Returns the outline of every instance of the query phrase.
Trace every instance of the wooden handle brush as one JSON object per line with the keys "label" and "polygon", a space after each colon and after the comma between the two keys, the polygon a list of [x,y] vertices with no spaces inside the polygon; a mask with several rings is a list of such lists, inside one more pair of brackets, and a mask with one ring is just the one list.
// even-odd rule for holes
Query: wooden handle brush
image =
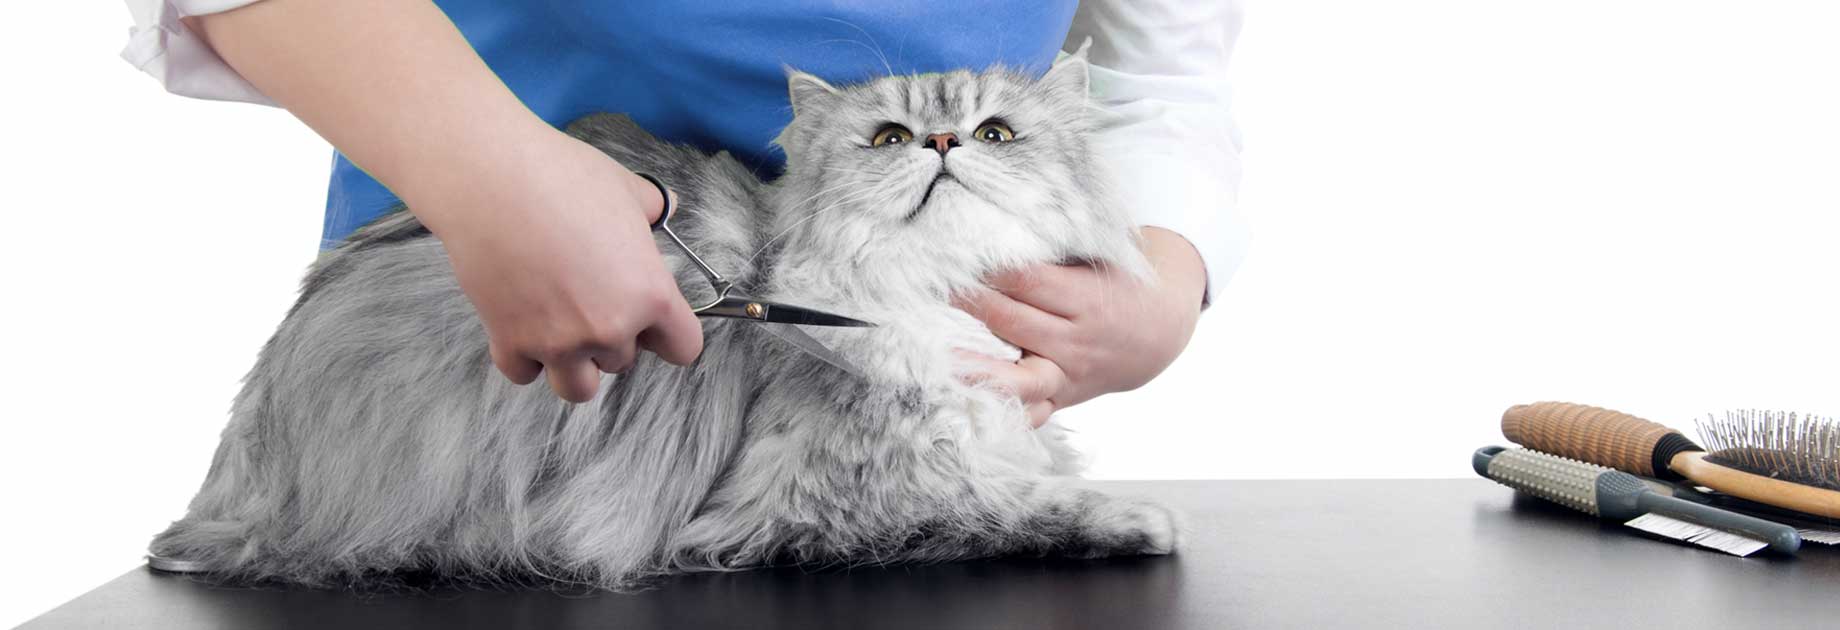
{"label": "wooden handle brush", "polygon": [[1621,412],[1572,403],[1546,402],[1511,407],[1503,415],[1502,430],[1508,440],[1529,448],[1645,476],[1688,480],[1730,495],[1819,516],[1840,519],[1840,425],[1811,418],[1798,419],[1791,414],[1755,413],[1728,414],[1726,420],[1701,424],[1702,434],[1714,448],[1710,453],[1674,429]]}

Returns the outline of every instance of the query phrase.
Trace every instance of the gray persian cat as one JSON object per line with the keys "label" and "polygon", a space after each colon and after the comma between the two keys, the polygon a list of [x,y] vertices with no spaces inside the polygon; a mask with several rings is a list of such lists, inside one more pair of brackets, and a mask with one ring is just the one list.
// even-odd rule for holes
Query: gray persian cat
{"label": "gray persian cat", "polygon": [[[316,261],[304,281],[301,295],[248,374],[206,480],[184,518],[156,537],[150,551],[221,579],[351,587],[405,574],[496,581],[522,576],[620,589],[660,575],[785,563],[855,564],[962,559],[1014,554],[1091,557],[1172,552],[1177,531],[1173,514],[1157,505],[1115,498],[1067,484],[1075,459],[1053,425],[1031,432],[1020,403],[999,391],[963,382],[954,347],[1014,359],[1020,354],[948,301],[990,272],[1031,264],[1080,261],[1120,268],[1149,281],[1132,224],[1108,198],[1085,137],[1095,123],[1087,106],[1087,64],[1078,55],[1065,58],[1038,79],[1002,70],[884,78],[840,89],[798,72],[789,77],[794,119],[776,141],[789,158],[784,177],[765,185],[730,157],[662,143],[621,116],[591,115],[568,129],[635,171],[657,174],[679,195],[673,226],[712,266],[763,299],[813,306],[879,323],[872,329],[805,329],[867,372],[856,377],[804,354],[746,322],[707,318],[703,357],[684,369],[647,355],[625,375],[607,378],[590,403],[569,405],[540,385],[517,387],[495,372],[476,311],[457,285],[441,244],[406,211],[380,219]],[[674,247],[660,246],[686,291],[704,282]]]}

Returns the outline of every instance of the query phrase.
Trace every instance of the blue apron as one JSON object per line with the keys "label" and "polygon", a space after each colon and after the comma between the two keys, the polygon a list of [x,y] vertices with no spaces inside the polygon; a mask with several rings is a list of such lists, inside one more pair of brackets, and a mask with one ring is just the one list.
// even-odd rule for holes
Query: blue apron
{"label": "blue apron", "polygon": [[[1005,65],[1040,73],[1051,64],[1068,31],[1077,0],[742,0],[719,2],[648,0],[441,0],[437,2],[489,66],[532,111],[557,128],[594,111],[625,113],[658,137],[711,150],[726,150],[767,178],[778,175],[784,159],[769,142],[790,120],[783,67],[791,66],[835,83],[857,82],[877,76]],[[321,245],[328,248],[399,203],[395,196],[341,155],[335,155]]]}

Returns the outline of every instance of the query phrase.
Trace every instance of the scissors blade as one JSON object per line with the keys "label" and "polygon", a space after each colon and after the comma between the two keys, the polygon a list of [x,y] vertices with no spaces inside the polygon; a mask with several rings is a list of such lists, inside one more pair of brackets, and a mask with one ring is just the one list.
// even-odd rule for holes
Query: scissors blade
{"label": "scissors blade", "polygon": [[864,372],[854,364],[830,349],[804,331],[792,326],[777,325],[759,327],[767,332],[791,344],[802,351],[826,363],[860,378],[866,378]]}
{"label": "scissors blade", "polygon": [[875,327],[873,323],[809,308],[762,300],[731,290],[717,301],[693,310],[698,316],[713,317],[730,317],[772,323],[842,327]]}
{"label": "scissors blade", "polygon": [[798,306],[766,302],[760,302],[764,308],[761,318],[765,322],[804,325],[858,327],[876,327],[872,323],[844,316]]}

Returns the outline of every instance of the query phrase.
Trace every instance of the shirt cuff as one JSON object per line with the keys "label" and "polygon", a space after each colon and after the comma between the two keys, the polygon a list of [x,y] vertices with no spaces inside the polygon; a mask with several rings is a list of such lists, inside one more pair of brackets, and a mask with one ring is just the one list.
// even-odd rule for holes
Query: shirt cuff
{"label": "shirt cuff", "polygon": [[156,3],[130,0],[130,8],[134,9],[136,23],[130,30],[129,41],[120,54],[123,59],[157,80],[171,93],[195,98],[275,105],[272,101],[245,80],[216,54],[214,50],[180,21],[181,17],[221,12],[251,4],[257,0],[167,0]]}

